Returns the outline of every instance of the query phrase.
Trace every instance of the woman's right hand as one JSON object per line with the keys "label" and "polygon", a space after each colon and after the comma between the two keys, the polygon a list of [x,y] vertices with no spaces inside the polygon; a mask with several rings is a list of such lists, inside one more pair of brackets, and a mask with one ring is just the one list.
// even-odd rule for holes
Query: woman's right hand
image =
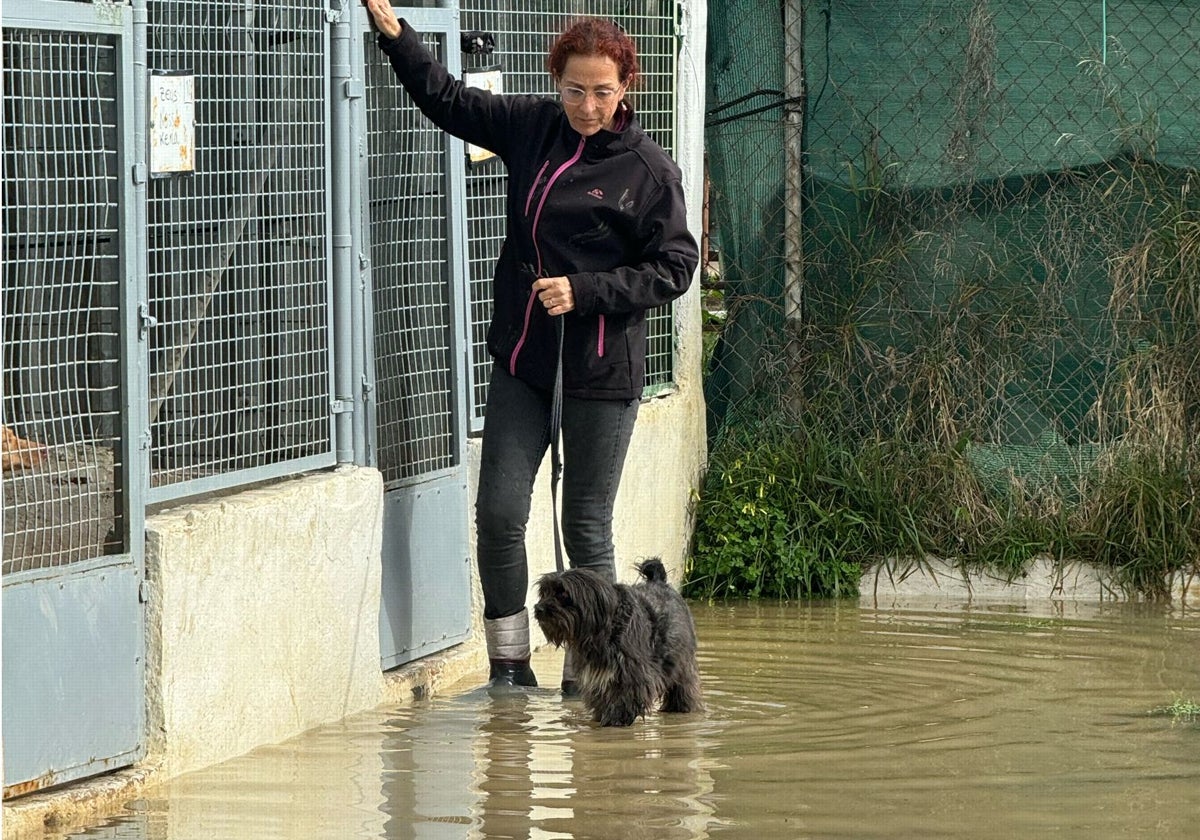
{"label": "woman's right hand", "polygon": [[389,0],[364,0],[365,5],[369,12],[376,26],[383,35],[391,39],[398,38],[402,31],[402,26],[397,18]]}

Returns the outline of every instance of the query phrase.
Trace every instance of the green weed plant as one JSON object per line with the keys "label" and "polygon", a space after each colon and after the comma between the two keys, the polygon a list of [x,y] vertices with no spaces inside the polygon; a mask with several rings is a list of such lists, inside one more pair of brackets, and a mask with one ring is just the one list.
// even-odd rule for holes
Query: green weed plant
{"label": "green weed plant", "polygon": [[1149,714],[1160,716],[1170,716],[1175,723],[1193,723],[1200,719],[1200,704],[1196,700],[1179,696],[1169,705],[1152,709]]}

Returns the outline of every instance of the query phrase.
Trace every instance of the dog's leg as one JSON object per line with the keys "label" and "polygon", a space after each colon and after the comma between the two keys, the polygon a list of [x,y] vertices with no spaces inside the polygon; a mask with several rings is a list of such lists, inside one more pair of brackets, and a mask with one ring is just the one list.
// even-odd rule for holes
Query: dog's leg
{"label": "dog's leg", "polygon": [[638,715],[636,698],[622,688],[618,681],[620,675],[611,670],[597,667],[587,659],[583,659],[578,673],[580,692],[584,704],[590,712],[592,720],[603,726],[627,726],[633,723]]}
{"label": "dog's leg", "polygon": [[699,676],[694,661],[684,661],[678,665],[672,676],[672,680],[664,695],[660,710],[665,713],[689,713],[703,709]]}
{"label": "dog's leg", "polygon": [[578,668],[576,664],[576,655],[572,646],[567,644],[564,649],[564,659],[561,686],[561,693],[564,698],[577,698],[580,694],[580,688],[578,678]]}
{"label": "dog's leg", "polygon": [[703,707],[698,686],[688,683],[677,683],[672,685],[664,696],[663,702],[660,710],[665,713],[688,713],[699,710]]}
{"label": "dog's leg", "polygon": [[627,693],[608,698],[613,701],[595,709],[595,718],[600,725],[605,727],[614,726],[630,726],[641,716],[645,716],[648,710],[646,706],[641,704],[638,698]]}
{"label": "dog's leg", "polygon": [[582,675],[583,698],[595,721],[602,726],[630,726],[640,717],[646,716],[652,708],[662,686],[661,681],[656,684],[654,676],[645,670],[641,663],[625,660],[616,664],[615,670],[604,671],[590,670]]}

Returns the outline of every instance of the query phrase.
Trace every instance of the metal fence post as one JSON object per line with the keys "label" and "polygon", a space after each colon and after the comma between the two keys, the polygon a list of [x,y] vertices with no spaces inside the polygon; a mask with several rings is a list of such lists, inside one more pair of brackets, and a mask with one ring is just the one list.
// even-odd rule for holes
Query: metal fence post
{"label": "metal fence post", "polygon": [[132,221],[134,235],[125,239],[133,246],[124,257],[134,270],[126,272],[126,293],[122,311],[127,324],[126,352],[130,355],[124,369],[130,372],[125,388],[126,398],[123,439],[126,463],[129,467],[127,503],[132,540],[141,540],[149,487],[151,434],[149,424],[147,392],[149,370],[148,343],[145,329],[149,326],[148,299],[148,133],[149,129],[148,50],[148,0],[132,0],[133,60],[132,97],[133,113],[125,116],[133,122],[133,172],[128,174],[132,180],[132,208],[126,217]]}
{"label": "metal fence post", "polygon": [[784,60],[785,213],[784,230],[785,302],[785,319],[794,339],[798,331],[801,316],[803,281],[802,214],[803,188],[803,144],[805,97],[805,85],[803,39],[803,0],[786,0],[784,11]]}
{"label": "metal fence post", "polygon": [[363,462],[365,448],[354,416],[362,410],[361,374],[356,388],[354,370],[361,349],[354,346],[354,285],[358,272],[353,252],[354,228],[351,213],[355,208],[349,185],[355,173],[351,165],[352,153],[351,115],[352,98],[360,94],[355,86],[351,60],[353,23],[350,4],[343,1],[339,8],[328,11],[331,23],[330,56],[331,89],[330,94],[330,160],[332,175],[330,193],[332,248],[332,307],[333,327],[336,459],[340,463]]}

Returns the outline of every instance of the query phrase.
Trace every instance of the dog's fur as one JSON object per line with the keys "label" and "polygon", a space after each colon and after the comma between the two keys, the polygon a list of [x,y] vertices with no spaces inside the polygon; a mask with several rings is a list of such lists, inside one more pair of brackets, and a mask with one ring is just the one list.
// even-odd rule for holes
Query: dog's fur
{"label": "dog's fur", "polygon": [[3,471],[8,471],[19,468],[28,468],[36,466],[44,460],[46,453],[45,447],[38,443],[21,438],[7,426],[3,424],[0,428],[0,461]]}
{"label": "dog's fur", "polygon": [[567,646],[573,653],[581,697],[597,722],[604,726],[627,726],[648,712],[661,697],[660,712],[692,712],[702,708],[700,684],[696,659],[697,643],[693,620],[684,600],[670,585],[662,561],[654,557],[637,566],[642,579],[637,585],[614,584],[587,568],[547,574],[538,581],[538,600],[533,613],[546,638],[557,646]]}

